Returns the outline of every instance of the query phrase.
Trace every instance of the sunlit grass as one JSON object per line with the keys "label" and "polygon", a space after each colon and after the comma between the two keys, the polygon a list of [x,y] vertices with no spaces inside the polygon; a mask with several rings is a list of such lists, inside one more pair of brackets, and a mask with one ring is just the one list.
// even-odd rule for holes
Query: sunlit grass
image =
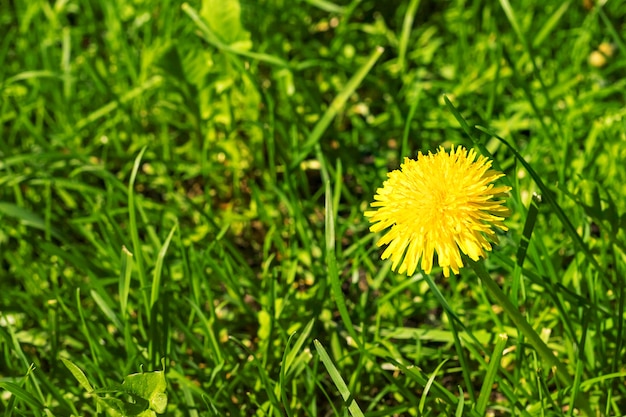
{"label": "sunlit grass", "polygon": [[[0,407],[5,416],[86,415],[162,411],[160,370],[165,370],[168,415],[214,416],[575,415],[622,415],[626,407],[623,364],[626,191],[625,147],[623,7],[617,1],[589,9],[577,2],[450,2],[304,1],[208,1],[200,2],[0,2],[0,284]],[[490,160],[510,190],[508,228],[481,264],[445,278],[440,268],[405,276],[392,272],[363,213],[387,175],[407,157],[453,145],[473,148]]]}

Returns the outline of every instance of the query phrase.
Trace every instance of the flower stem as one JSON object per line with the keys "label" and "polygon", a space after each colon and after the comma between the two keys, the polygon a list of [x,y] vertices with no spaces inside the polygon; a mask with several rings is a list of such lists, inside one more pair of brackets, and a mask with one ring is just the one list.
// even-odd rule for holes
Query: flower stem
{"label": "flower stem", "polygon": [[[482,262],[476,262],[468,259],[468,261],[480,279],[483,284],[515,325],[519,332],[526,338],[528,342],[537,352],[543,361],[549,365],[554,371],[556,376],[561,383],[567,387],[571,387],[574,383],[565,364],[560,361],[519,311],[513,304],[499,286],[487,272]],[[587,400],[579,396],[575,401],[588,415],[592,415]]]}

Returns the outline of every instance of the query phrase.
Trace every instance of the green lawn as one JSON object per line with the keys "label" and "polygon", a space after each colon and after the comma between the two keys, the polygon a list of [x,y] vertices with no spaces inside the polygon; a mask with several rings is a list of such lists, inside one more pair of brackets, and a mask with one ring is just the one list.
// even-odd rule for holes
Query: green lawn
{"label": "green lawn", "polygon": [[[626,284],[626,11],[623,1],[552,1],[210,0],[181,3],[168,0],[17,0],[0,2],[0,411],[5,416],[169,415],[174,416],[626,416],[625,314]],[[485,259],[445,278],[440,267],[407,275],[394,272],[364,214],[387,175],[407,158],[453,146],[473,148],[506,175],[496,184],[509,186],[507,229]]]}

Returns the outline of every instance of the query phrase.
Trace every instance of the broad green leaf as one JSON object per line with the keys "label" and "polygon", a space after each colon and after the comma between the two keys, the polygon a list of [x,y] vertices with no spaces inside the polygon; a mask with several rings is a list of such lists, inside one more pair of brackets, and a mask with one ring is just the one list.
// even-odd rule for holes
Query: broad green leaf
{"label": "broad green leaf", "polygon": [[250,33],[243,28],[241,21],[241,3],[237,0],[204,0],[200,14],[214,35],[222,42],[228,45],[236,45],[240,49],[248,50],[251,49]]}
{"label": "broad green leaf", "polygon": [[165,378],[164,371],[154,371],[150,372],[132,374],[126,377],[121,387],[125,391],[133,396],[137,396],[149,402],[150,408],[160,414],[165,412],[168,400],[167,395],[165,392],[167,384]]}

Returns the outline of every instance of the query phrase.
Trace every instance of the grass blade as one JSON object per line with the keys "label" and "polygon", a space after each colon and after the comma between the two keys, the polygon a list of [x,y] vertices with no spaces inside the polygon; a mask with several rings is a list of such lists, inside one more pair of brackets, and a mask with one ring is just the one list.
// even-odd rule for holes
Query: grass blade
{"label": "grass blade", "polygon": [[313,341],[319,356],[333,382],[337,388],[345,403],[349,401],[348,409],[353,417],[364,417],[363,413],[359,407],[356,401],[352,396],[346,384],[341,376],[321,343],[317,339]]}
{"label": "grass blade", "polygon": [[34,212],[14,204],[4,202],[0,202],[0,212],[6,215],[17,219],[22,223],[27,226],[44,231],[47,235],[49,234],[60,240],[64,240],[59,230],[51,227],[47,221],[43,218]]}
{"label": "grass blade", "polygon": [[177,225],[174,225],[170,231],[158,254],[155,265],[153,275],[153,280],[151,286],[150,309],[152,309],[154,305],[157,301],[159,297],[159,292],[161,288],[161,281],[164,259],[174,234],[177,229]]}
{"label": "grass blade", "polygon": [[305,327],[301,332],[298,338],[292,347],[286,355],[283,362],[283,367],[286,374],[296,358],[296,354],[297,355],[304,344],[304,343],[310,334],[314,324],[316,320],[312,319]]}
{"label": "grass blade", "polygon": [[111,102],[94,111],[76,123],[76,129],[79,130],[117,110],[120,106],[138,97],[145,92],[149,90],[158,88],[163,81],[163,77],[157,75],[147,80],[141,85],[129,91],[117,100]]}
{"label": "grass blade", "polygon": [[258,360],[254,354],[247,348],[243,342],[232,336],[230,336],[229,339],[235,342],[243,349],[254,364],[255,364],[258,371],[258,375],[261,381],[263,387],[268,396],[270,402],[274,408],[275,414],[282,415],[282,409],[274,391],[274,385],[270,379],[266,369],[264,368],[262,363]]}
{"label": "grass blade", "polygon": [[301,146],[299,154],[291,164],[292,168],[297,167],[300,162],[305,159],[309,153],[319,141],[331,122],[335,117],[344,107],[347,101],[369,72],[385,50],[381,47],[377,47],[363,66],[356,72],[330,104],[322,116],[308,136],[306,142]]}
{"label": "grass blade", "polygon": [[[454,312],[438,289],[435,283],[427,273],[425,276],[426,281],[438,300],[444,311],[448,317],[451,327],[455,349],[456,349],[465,384],[471,401],[475,401],[475,395],[470,373],[471,368],[468,364],[465,351],[462,346],[457,329],[457,324],[462,322]],[[462,323],[461,328],[466,331],[469,336],[473,338],[473,334]]]}
{"label": "grass blade", "polygon": [[91,394],[94,390],[84,373],[79,367],[69,360],[64,358],[60,358],[63,363],[72,374],[85,391]]}
{"label": "grass blade", "polygon": [[326,211],[325,216],[325,232],[326,254],[326,259],[328,270],[328,277],[331,282],[331,287],[334,298],[343,323],[346,329],[356,345],[362,350],[362,343],[355,330],[347,308],[341,285],[337,264],[335,248],[336,237],[335,234],[335,221],[333,215],[332,193],[329,181],[326,181],[325,192]]}
{"label": "grass blade", "polygon": [[401,151],[400,156],[400,160],[405,157],[409,156],[408,153],[408,143],[410,131],[410,125],[414,118],[422,96],[423,88],[421,84],[416,87],[415,96],[408,113],[405,123],[402,139]]}
{"label": "grass blade", "polygon": [[140,285],[139,292],[141,293],[146,313],[146,317],[150,317],[150,307],[146,290],[147,288],[147,281],[143,259],[143,252],[139,236],[139,227],[137,221],[137,217],[135,191],[135,183],[141,160],[147,148],[144,146],[135,159],[128,187],[128,203],[129,229],[133,246],[133,251],[135,256]]}
{"label": "grass blade", "polygon": [[127,313],[127,305],[130,288],[133,264],[133,256],[124,245],[122,249],[120,273],[120,277],[118,287],[120,302],[120,309],[122,320],[126,321]]}
{"label": "grass blade", "polygon": [[489,368],[488,368],[481,388],[476,406],[476,411],[482,415],[486,412],[487,405],[491,395],[492,387],[499,369],[500,367],[500,361],[508,339],[506,334],[502,333],[497,336],[496,340],[496,344],[489,360]]}
{"label": "grass blade", "polygon": [[582,239],[561,207],[556,201],[551,190],[549,190],[540,177],[516,149],[505,140],[489,129],[481,126],[476,126],[477,129],[500,140],[506,147],[510,149],[519,162],[521,163],[531,176],[541,191],[543,196],[550,205],[570,236],[583,252],[589,261],[601,274],[605,273],[604,269],[598,263],[591,251]]}
{"label": "grass blade", "polygon": [[289,62],[268,54],[252,52],[223,43],[213,32],[203,20],[195,9],[187,3],[183,3],[181,7],[184,12],[188,15],[201,31],[207,41],[215,47],[220,50],[249,58],[281,67],[289,67]]}
{"label": "grass blade", "polygon": [[411,0],[408,6],[404,17],[401,34],[400,35],[398,50],[398,65],[401,72],[404,72],[406,63],[406,54],[409,42],[411,32],[416,12],[419,7],[420,0]]}
{"label": "grass blade", "polygon": [[43,410],[45,407],[39,400],[17,384],[7,381],[0,381],[0,387],[14,395],[15,397],[23,402],[31,408],[38,411]]}
{"label": "grass blade", "polygon": [[[537,67],[535,58],[530,46],[527,41],[519,25],[518,20],[511,6],[509,0],[500,0],[500,4],[506,15],[518,38],[530,60],[533,70],[533,74],[539,82],[542,94],[544,95],[547,105],[543,110],[548,113],[556,125],[559,136],[563,136],[560,122],[553,111],[555,107],[551,97],[547,89],[541,73]],[[543,121],[543,115],[536,106],[532,93],[527,84],[519,81],[518,83],[524,90],[528,99],[536,113],[537,118],[544,129],[546,134],[550,136],[551,132]],[[514,74],[518,79],[516,67],[504,49],[504,55],[512,69]]]}
{"label": "grass blade", "polygon": [[426,399],[428,398],[428,394],[434,382],[436,377],[440,370],[446,362],[445,360],[439,364],[432,373],[425,385],[420,401],[418,408],[420,414],[424,414]]}
{"label": "grass blade", "polygon": [[550,17],[539,32],[535,37],[532,44],[533,47],[537,47],[541,45],[546,38],[551,34],[563,16],[568,10],[572,2],[570,0],[562,3],[558,8]]}

